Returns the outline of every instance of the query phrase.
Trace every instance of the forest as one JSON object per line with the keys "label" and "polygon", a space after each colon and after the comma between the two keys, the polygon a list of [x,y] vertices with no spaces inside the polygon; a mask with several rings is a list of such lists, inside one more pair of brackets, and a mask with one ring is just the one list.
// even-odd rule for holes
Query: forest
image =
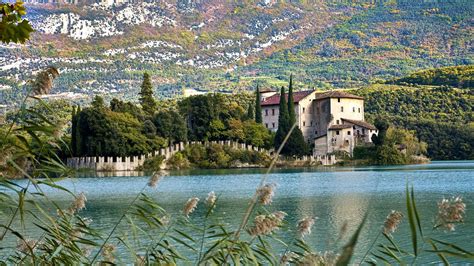
{"label": "forest", "polygon": [[435,87],[431,86],[416,86],[411,87],[405,86],[377,84],[363,88],[351,91],[355,94],[365,97],[365,104],[366,120],[373,121],[377,118],[382,118],[395,126],[415,131],[418,138],[428,144],[427,154],[432,160],[451,160],[474,159],[474,134],[473,113],[474,104],[472,92],[467,89],[459,89],[446,86]]}
{"label": "forest", "polygon": [[108,106],[102,97],[96,96],[89,107],[82,109],[74,107],[71,130],[71,148],[73,156],[125,156],[145,154],[177,142],[191,140],[203,141],[220,140],[235,140],[256,146],[268,148],[273,145],[273,135],[262,125],[254,121],[254,110],[255,106],[252,95],[238,97],[221,94],[210,94],[194,96],[170,103],[166,101],[156,101],[153,96],[150,76],[145,72],[140,94],[140,106],[113,98]]}
{"label": "forest", "polygon": [[437,86],[442,85],[450,86],[460,88],[474,88],[474,65],[465,65],[463,66],[458,66],[439,68],[424,70],[415,72],[405,77],[400,78],[387,81],[388,84],[409,85],[407,84],[426,85],[433,85]]}

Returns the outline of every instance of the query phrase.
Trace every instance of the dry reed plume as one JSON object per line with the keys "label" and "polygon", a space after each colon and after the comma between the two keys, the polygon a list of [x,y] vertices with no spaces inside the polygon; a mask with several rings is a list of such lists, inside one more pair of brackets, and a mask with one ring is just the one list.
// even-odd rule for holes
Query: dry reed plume
{"label": "dry reed plume", "polygon": [[337,262],[340,255],[331,251],[327,251],[323,253],[309,253],[305,254],[301,262],[297,263],[297,265],[306,266],[313,266],[320,265],[331,266],[336,265]]}
{"label": "dry reed plume", "polygon": [[82,191],[75,199],[67,210],[69,214],[73,214],[76,213],[85,208],[85,204],[87,201],[87,199],[84,193]]}
{"label": "dry reed plume", "polygon": [[35,251],[39,244],[36,240],[32,239],[19,239],[16,247],[18,251],[22,253],[29,254]]}
{"label": "dry reed plume", "polygon": [[396,231],[396,230],[401,222],[403,215],[402,213],[398,211],[392,210],[390,214],[387,217],[384,223],[384,225],[383,232],[388,235]]}
{"label": "dry reed plume", "polygon": [[116,248],[114,245],[110,244],[105,244],[103,247],[102,251],[102,255],[107,262],[113,263],[115,260],[114,254],[116,250]]}
{"label": "dry reed plume", "polygon": [[291,251],[286,251],[282,256],[280,262],[281,265],[288,265],[295,260],[298,256],[297,254]]}
{"label": "dry reed plume", "polygon": [[212,206],[214,205],[217,197],[216,196],[214,192],[215,191],[210,191],[212,192],[209,192],[207,197],[206,200],[206,204],[211,207]]}
{"label": "dry reed plume", "polygon": [[270,184],[266,184],[258,188],[257,191],[259,203],[263,205],[270,205],[272,202],[274,194],[274,189],[276,188],[276,184],[272,183]]}
{"label": "dry reed plume", "polygon": [[164,176],[168,175],[168,172],[160,170],[153,173],[153,174],[150,178],[148,184],[149,187],[156,188],[157,186],[157,185]]}
{"label": "dry reed plume", "polygon": [[184,207],[183,212],[186,217],[190,217],[189,216],[196,208],[199,201],[199,198],[195,197],[188,199]]}
{"label": "dry reed plume", "polygon": [[463,216],[465,213],[466,205],[460,197],[453,198],[449,199],[445,199],[441,200],[438,204],[437,227],[441,226],[450,231],[455,231],[455,223],[463,222]]}
{"label": "dry reed plume", "polygon": [[253,237],[257,236],[266,235],[270,234],[276,230],[281,226],[283,220],[287,214],[286,213],[281,211],[278,211],[268,215],[259,215],[255,217],[253,226],[249,228],[249,234],[253,236]]}
{"label": "dry reed plume", "polygon": [[315,218],[311,217],[306,217],[298,222],[297,229],[298,232],[301,238],[303,238],[307,235],[311,234],[311,229],[315,222]]}

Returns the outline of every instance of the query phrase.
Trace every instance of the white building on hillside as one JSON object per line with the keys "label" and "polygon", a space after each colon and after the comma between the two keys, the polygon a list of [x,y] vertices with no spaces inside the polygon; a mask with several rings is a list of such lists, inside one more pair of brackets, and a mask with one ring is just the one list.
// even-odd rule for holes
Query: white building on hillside
{"label": "white building on hillside", "polygon": [[[314,90],[303,91],[294,92],[294,100],[296,117],[298,126],[301,130],[306,141],[310,144],[314,144],[313,154],[314,156],[331,154],[337,151],[344,151],[352,155],[353,149],[357,144],[370,143],[372,135],[377,134],[377,129],[372,125],[366,122],[364,118],[364,98],[341,91],[318,92]],[[261,102],[263,123],[269,130],[276,131],[278,128],[278,122],[280,94],[275,94],[268,97],[262,97]],[[285,96],[288,99],[287,93]]]}

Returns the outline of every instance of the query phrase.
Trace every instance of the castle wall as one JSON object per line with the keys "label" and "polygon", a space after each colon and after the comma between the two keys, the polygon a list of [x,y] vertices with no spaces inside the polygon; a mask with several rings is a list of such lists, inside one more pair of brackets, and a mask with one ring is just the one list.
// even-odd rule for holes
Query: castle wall
{"label": "castle wall", "polygon": [[331,101],[330,106],[331,113],[333,117],[332,124],[342,124],[342,118],[354,120],[359,120],[364,121],[364,101],[359,99],[343,98],[331,98],[330,101]]}
{"label": "castle wall", "polygon": [[317,117],[315,117],[314,106],[313,107],[314,96],[315,92],[312,93],[299,101],[299,102],[296,106],[296,117],[298,124],[298,126],[302,132],[305,140],[310,145],[315,136],[316,125],[316,121]]}
{"label": "castle wall", "polygon": [[262,106],[262,121],[264,126],[268,129],[274,132],[276,132],[278,128],[279,107],[278,105],[273,105],[269,106]]}
{"label": "castle wall", "polygon": [[187,145],[201,145],[208,146],[211,144],[209,143],[228,146],[238,149],[263,152],[270,154],[272,154],[274,150],[268,150],[243,143],[227,140],[225,141],[197,142],[198,141],[186,142],[182,142],[170,145],[170,147],[162,148],[158,151],[155,151],[145,155],[120,157],[105,157],[101,156],[93,157],[75,157],[67,159],[67,165],[72,168],[77,169],[91,169],[97,171],[135,171],[137,168],[142,166],[147,158],[162,155],[166,160],[170,158],[176,153],[184,150]]}

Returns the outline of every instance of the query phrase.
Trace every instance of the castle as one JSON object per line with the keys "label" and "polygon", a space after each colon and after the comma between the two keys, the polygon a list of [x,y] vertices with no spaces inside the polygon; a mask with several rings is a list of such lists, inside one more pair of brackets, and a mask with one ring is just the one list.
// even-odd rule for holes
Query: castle
{"label": "castle", "polygon": [[[339,151],[343,151],[352,156],[354,147],[361,144],[371,143],[372,135],[377,135],[378,131],[373,125],[366,122],[364,118],[364,98],[341,91],[318,92],[314,90],[293,92],[297,125],[301,130],[305,140],[309,145],[313,147],[313,156],[324,156]],[[261,90],[261,96],[262,118],[264,126],[272,131],[278,130],[278,123],[280,95],[271,90]],[[288,100],[288,94],[283,95]]]}

